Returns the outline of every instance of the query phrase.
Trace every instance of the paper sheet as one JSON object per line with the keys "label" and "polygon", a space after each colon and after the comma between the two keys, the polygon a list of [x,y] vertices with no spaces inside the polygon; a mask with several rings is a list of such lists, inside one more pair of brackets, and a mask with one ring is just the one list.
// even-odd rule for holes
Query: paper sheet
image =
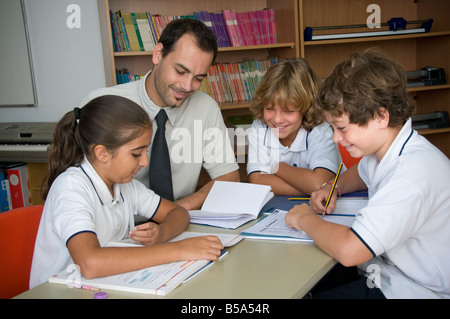
{"label": "paper sheet", "polygon": [[[304,232],[288,227],[285,221],[285,217],[288,212],[284,210],[278,210],[278,209],[251,227],[241,233],[241,235],[248,238],[259,239],[284,240],[297,241],[304,241],[310,242],[314,241]],[[326,215],[322,219],[339,224],[349,226],[353,223],[354,216],[346,216]]]}

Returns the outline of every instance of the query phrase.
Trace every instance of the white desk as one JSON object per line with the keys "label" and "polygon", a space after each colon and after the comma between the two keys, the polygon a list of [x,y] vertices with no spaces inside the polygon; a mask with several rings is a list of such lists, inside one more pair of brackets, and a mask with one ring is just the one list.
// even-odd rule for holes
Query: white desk
{"label": "white desk", "polygon": [[[155,299],[283,299],[302,298],[337,262],[312,243],[266,240],[245,239],[232,247],[225,249],[230,252],[221,261],[213,265],[186,283],[179,286],[166,296],[159,296],[108,290],[108,299],[148,298]],[[94,292],[78,289],[72,289],[60,284],[53,284],[47,282],[15,297],[17,299],[37,298],[41,299],[66,298],[93,299]],[[234,230],[190,224],[187,230],[195,232],[230,233],[239,233],[255,223],[254,221]],[[288,197],[280,196],[270,201],[263,211],[270,207],[283,209],[287,210],[300,202],[288,201]]]}
{"label": "white desk", "polygon": [[[179,286],[166,297],[108,290],[108,299],[121,298],[152,298],[197,299],[279,299],[301,298],[336,264],[335,260],[323,252],[314,244],[297,242],[244,239],[233,247],[226,249],[230,252],[225,258],[204,271],[188,282]],[[60,284],[45,283],[15,297],[16,299],[29,298],[49,299],[56,298],[68,298],[72,299],[79,298],[93,299],[94,292],[78,289],[72,289]],[[227,232],[238,233],[253,223],[236,230],[228,230],[219,228],[194,225],[188,227],[189,231],[219,232]]]}

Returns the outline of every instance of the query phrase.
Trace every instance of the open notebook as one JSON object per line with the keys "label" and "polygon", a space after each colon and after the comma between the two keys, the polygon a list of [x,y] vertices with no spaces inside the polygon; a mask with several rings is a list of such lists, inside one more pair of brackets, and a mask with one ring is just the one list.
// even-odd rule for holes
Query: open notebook
{"label": "open notebook", "polygon": [[234,229],[258,217],[262,207],[274,196],[270,186],[246,183],[234,182],[216,181],[212,187],[201,209],[202,210],[193,210],[189,211],[192,223],[202,224],[219,227]]}
{"label": "open notebook", "polygon": [[[314,242],[305,232],[290,228],[286,225],[285,218],[288,211],[276,209],[275,211],[267,216],[251,227],[242,232],[241,235],[247,238],[254,239],[285,240],[283,241],[295,241]],[[351,226],[354,220],[354,215],[337,215],[331,214],[322,217],[324,220],[342,225]]]}
{"label": "open notebook", "polygon": [[[71,267],[61,272],[50,277],[49,282],[54,283],[65,284],[69,287],[74,286],[84,285],[101,289],[117,290],[147,294],[163,295],[167,295],[178,286],[196,275],[201,271],[215,263],[207,260],[193,260],[191,261],[182,261],[169,263],[111,276],[102,277],[88,280],[81,275],[78,270]],[[230,247],[238,243],[243,237],[236,234],[222,234],[204,233],[188,232],[186,231],[170,241],[175,241],[198,236],[213,235],[217,236],[221,241],[224,247]],[[126,247],[141,246],[140,244],[129,240],[113,242],[106,245],[112,247]],[[228,252],[223,250],[221,257],[225,256]]]}

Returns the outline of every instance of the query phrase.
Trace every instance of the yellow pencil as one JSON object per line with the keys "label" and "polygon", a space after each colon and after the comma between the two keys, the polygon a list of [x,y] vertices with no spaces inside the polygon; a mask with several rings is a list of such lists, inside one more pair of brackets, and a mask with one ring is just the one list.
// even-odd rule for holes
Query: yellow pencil
{"label": "yellow pencil", "polygon": [[[333,184],[326,203],[325,206],[325,208],[327,208],[331,199],[333,193],[338,179],[343,165],[343,163],[341,163],[339,167],[338,171],[335,177]],[[326,209],[323,213],[324,216],[326,213]]]}
{"label": "yellow pencil", "polygon": [[288,198],[288,200],[298,200],[301,201],[303,200],[306,201],[311,199],[308,197],[304,197],[306,198]]}

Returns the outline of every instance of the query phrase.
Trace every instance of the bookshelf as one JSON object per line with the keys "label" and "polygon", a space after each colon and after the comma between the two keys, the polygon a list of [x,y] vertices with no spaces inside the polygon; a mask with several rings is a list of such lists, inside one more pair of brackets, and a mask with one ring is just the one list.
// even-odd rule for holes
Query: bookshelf
{"label": "bookshelf", "polygon": [[[283,58],[300,56],[299,46],[298,19],[298,0],[191,0],[187,1],[183,0],[97,0],[99,9],[100,26],[107,83],[108,87],[116,84],[115,69],[129,68],[131,74],[144,74],[152,68],[151,56],[152,52],[147,51],[133,52],[114,52],[110,19],[110,10],[114,13],[120,10],[124,12],[149,12],[153,14],[174,16],[191,14],[197,11],[219,12],[232,9],[236,12],[250,12],[267,8],[275,10],[276,37],[277,41],[273,44],[267,44],[225,47],[220,47],[215,63],[240,63],[246,59],[261,60],[267,60],[273,57]],[[250,114],[249,107],[252,100],[239,101],[219,103],[225,120],[231,116]],[[199,188],[209,179],[206,173],[202,171],[198,184]],[[245,163],[240,165],[241,180],[247,180]]]}
{"label": "bookshelf", "polygon": [[[98,0],[105,64],[105,69],[107,80],[107,85],[115,85],[117,82],[115,78],[115,69],[129,68],[131,74],[144,74],[152,68],[151,58],[152,52],[148,51],[128,52],[114,52],[109,11],[116,12],[120,10],[124,12],[149,12],[154,14],[174,16],[191,14],[197,11],[219,12],[231,9],[237,12],[247,12],[265,9],[274,9],[276,26],[276,43],[256,45],[220,47],[216,63],[236,63],[241,62],[245,59],[264,60],[273,57],[283,58],[290,57],[299,57],[298,10],[298,0],[251,0],[247,1],[235,0],[218,1],[214,0],[192,0],[188,1],[180,0],[163,1],[159,0]],[[248,112],[248,107],[252,101],[247,101],[218,103],[222,110],[234,115]]]}
{"label": "bookshelf", "polygon": [[[376,2],[381,8],[381,22],[385,22],[394,17],[401,17],[408,21],[434,19],[430,33],[424,33],[328,40],[305,41],[303,31],[307,26],[312,27],[336,25],[365,24],[370,13],[366,12],[368,5],[375,2],[367,0],[299,0],[299,46],[300,56],[308,60],[311,65],[321,78],[326,78],[336,63],[347,57],[349,53],[364,50],[371,47],[377,47],[383,51],[403,66],[406,71],[418,70],[426,66],[433,66],[445,69],[448,80],[450,69],[450,21],[447,16],[450,11],[450,2],[445,0],[399,0],[395,1],[381,0]],[[444,85],[408,88],[409,95],[416,108],[416,113],[428,113],[438,111],[446,111],[450,113],[450,87],[448,83]],[[441,129],[432,129],[420,130],[418,131],[450,157],[450,127]],[[328,30],[328,34],[334,32]],[[336,33],[343,31],[339,29]]]}

